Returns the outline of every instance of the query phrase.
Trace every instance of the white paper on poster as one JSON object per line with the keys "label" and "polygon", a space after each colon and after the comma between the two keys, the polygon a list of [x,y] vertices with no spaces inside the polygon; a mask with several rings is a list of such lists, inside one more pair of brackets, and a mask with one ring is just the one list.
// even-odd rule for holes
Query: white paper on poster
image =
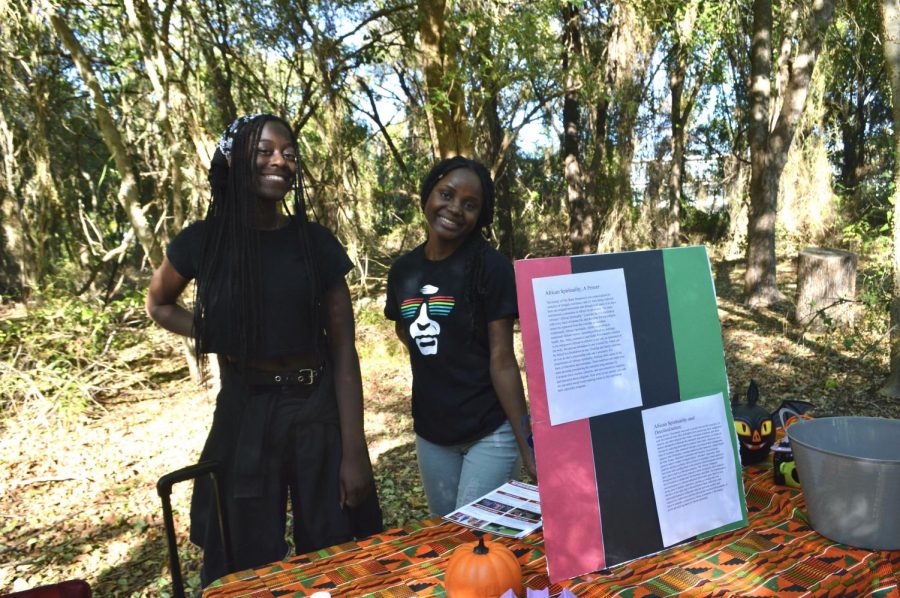
{"label": "white paper on poster", "polygon": [[642,402],[624,272],[621,268],[556,276],[533,278],[532,283],[544,370],[550,421],[554,425],[641,406]]}
{"label": "white paper on poster", "polygon": [[713,395],[643,410],[642,416],[657,511],[664,546],[670,546],[683,540],[743,519],[735,465],[734,447],[728,436],[728,427],[724,401],[721,392]]}

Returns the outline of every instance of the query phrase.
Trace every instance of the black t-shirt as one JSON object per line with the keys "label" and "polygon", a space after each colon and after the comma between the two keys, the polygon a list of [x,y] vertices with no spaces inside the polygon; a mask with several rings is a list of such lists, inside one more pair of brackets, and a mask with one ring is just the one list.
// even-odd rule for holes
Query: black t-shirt
{"label": "black t-shirt", "polygon": [[[425,257],[423,244],[395,261],[389,272],[385,315],[388,319],[401,322],[410,338],[409,354],[413,376],[412,409],[415,432],[435,444],[450,445],[476,440],[493,431],[506,419],[491,381],[487,322],[518,315],[514,273],[511,262],[491,247],[485,249],[483,279],[486,293],[480,306],[472,306],[466,298],[466,259],[477,245],[466,244],[445,260],[431,261]],[[476,326],[473,334],[473,307]]]}
{"label": "black t-shirt", "polygon": [[[312,279],[305,265],[303,244],[293,220],[288,226],[268,231],[259,231],[260,285],[260,325],[259,346],[252,357],[267,359],[292,356],[303,352],[316,351],[321,331],[314,330],[310,310],[310,298]],[[352,264],[343,248],[331,232],[317,223],[309,223],[310,244],[314,254],[312,262],[318,265],[321,286],[325,291],[342,279],[352,268]],[[167,257],[179,274],[188,279],[195,279],[198,275],[204,235],[208,225],[206,221],[197,221],[188,226],[171,241],[167,248]],[[209,353],[237,355],[239,351],[236,338],[230,333],[230,311],[227,298],[209,304]]]}

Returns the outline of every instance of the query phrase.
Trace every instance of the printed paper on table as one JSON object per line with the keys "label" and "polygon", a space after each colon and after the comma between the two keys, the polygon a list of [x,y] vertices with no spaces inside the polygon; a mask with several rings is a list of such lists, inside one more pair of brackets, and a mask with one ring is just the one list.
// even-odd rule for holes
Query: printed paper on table
{"label": "printed paper on table", "polygon": [[446,519],[474,529],[499,535],[517,538],[523,538],[542,526],[542,520],[539,494],[536,486],[513,480],[506,483],[476,500],[446,515]]}

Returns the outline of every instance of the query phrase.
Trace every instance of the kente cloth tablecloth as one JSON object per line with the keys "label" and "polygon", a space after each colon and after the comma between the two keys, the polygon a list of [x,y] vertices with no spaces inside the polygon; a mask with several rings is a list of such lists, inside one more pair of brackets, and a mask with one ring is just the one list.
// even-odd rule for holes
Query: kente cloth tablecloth
{"label": "kente cloth tablecloth", "polygon": [[[770,462],[743,470],[750,526],[732,532],[671,547],[660,553],[550,586],[551,596],[560,593],[565,586],[579,597],[710,596],[867,596],[900,598],[900,551],[868,551],[836,543],[816,533],[808,523],[801,491],[774,485]],[[376,597],[445,596],[443,577],[451,551],[460,544],[477,539],[472,530],[438,519],[429,519],[401,528],[396,528],[357,543],[347,543],[285,560],[253,571],[237,572],[216,581],[204,593],[205,598],[305,596],[319,590],[329,591],[333,597]],[[549,587],[540,532],[523,539],[493,538],[511,548],[522,566],[525,586],[536,589]]]}

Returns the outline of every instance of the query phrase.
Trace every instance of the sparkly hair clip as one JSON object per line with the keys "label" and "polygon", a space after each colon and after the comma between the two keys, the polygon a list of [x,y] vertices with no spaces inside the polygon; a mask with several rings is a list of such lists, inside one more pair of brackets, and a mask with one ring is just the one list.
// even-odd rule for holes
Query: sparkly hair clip
{"label": "sparkly hair clip", "polygon": [[220,152],[224,155],[226,159],[230,158],[232,151],[233,142],[239,129],[244,125],[250,123],[259,118],[266,115],[263,113],[258,113],[254,114],[242,116],[233,121],[224,131],[217,142],[217,146]]}

